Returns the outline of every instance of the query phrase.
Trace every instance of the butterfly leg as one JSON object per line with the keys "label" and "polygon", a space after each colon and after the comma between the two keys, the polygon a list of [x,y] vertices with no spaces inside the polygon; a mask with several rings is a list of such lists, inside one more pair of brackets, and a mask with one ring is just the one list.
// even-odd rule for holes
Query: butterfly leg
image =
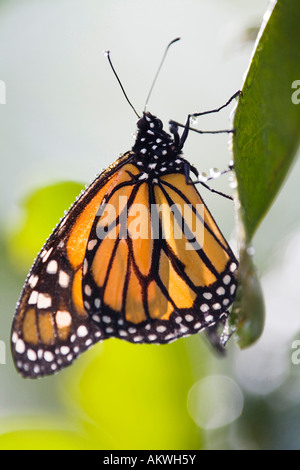
{"label": "butterfly leg", "polygon": [[181,140],[179,135],[178,128],[178,124],[174,121],[171,120],[169,123],[169,129],[172,135],[173,135],[173,139],[174,145],[177,149],[178,148],[180,147],[180,140]]}
{"label": "butterfly leg", "polygon": [[201,181],[205,182],[216,179],[221,176],[230,172],[233,170],[234,166],[233,162],[232,161],[228,164],[228,168],[222,171],[216,170],[218,171],[214,171],[214,169],[211,169],[210,172],[216,174],[211,174],[211,176],[206,176],[206,174],[204,173],[199,174],[198,178],[200,182]]}
{"label": "butterfly leg", "polygon": [[[228,199],[232,200],[234,199],[230,196],[226,194],[216,190],[212,188],[202,181],[196,180],[198,181],[191,181],[190,178],[190,174],[191,170],[198,178],[199,174],[197,170],[187,162],[185,162],[184,165],[184,173],[186,181],[186,183],[190,185],[201,184],[207,189],[214,193],[218,194]],[[230,170],[226,170],[225,172],[229,171]]]}
{"label": "butterfly leg", "polygon": [[[204,115],[218,112],[229,105],[233,100],[243,93],[239,90],[235,93],[234,93],[226,103],[218,108],[198,113],[189,114],[186,121],[186,124],[181,124],[175,121],[170,121],[169,123],[171,132],[174,136],[174,143],[179,143],[179,148],[182,149],[187,138],[188,134],[190,130],[202,134],[208,134],[231,133],[235,133],[235,129],[230,129],[211,131],[204,131],[196,129],[190,126],[190,119]],[[180,138],[179,139],[178,132],[178,127],[182,127],[184,129]],[[176,135],[176,141],[175,138],[175,133]]]}
{"label": "butterfly leg", "polygon": [[[186,183],[187,184],[194,184],[194,182],[190,180],[190,172],[194,173],[194,174],[197,178],[199,177],[199,173],[197,169],[192,165],[189,162],[185,161],[183,166]],[[199,182],[198,179],[197,182]]]}
{"label": "butterfly leg", "polygon": [[216,323],[205,330],[206,337],[209,342],[213,347],[215,351],[223,356],[225,355],[225,346],[227,342],[233,333],[234,331],[228,326],[228,322],[229,312],[227,311],[225,315]]}
{"label": "butterfly leg", "polygon": [[[172,120],[169,121],[169,127],[170,131],[173,135],[174,139],[174,144],[177,148],[182,149],[186,140],[187,139],[190,128],[190,119],[192,115],[189,114],[186,121],[186,124],[184,125]],[[184,128],[184,129],[181,136],[179,136],[178,128],[179,126]]]}
{"label": "butterfly leg", "polygon": [[194,113],[191,115],[189,116],[198,117],[204,115],[210,114],[212,113],[216,113],[220,111],[224,108],[228,106],[233,100],[242,94],[242,92],[243,91],[239,90],[233,94],[226,103],[218,108],[198,113]]}
{"label": "butterfly leg", "polygon": [[215,193],[228,199],[233,200],[232,196],[226,194],[222,192],[218,191],[213,188],[212,188],[205,183],[201,181],[196,182],[192,183],[195,184],[199,183],[207,189],[214,193]]}

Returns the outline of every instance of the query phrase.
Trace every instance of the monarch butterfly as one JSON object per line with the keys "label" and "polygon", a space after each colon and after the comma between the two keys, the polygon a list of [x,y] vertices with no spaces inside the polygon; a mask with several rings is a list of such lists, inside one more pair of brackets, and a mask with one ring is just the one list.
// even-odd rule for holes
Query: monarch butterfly
{"label": "monarch butterfly", "polygon": [[[37,257],[28,276],[16,309],[12,329],[12,353],[16,367],[22,376],[34,378],[54,373],[72,363],[77,356],[97,342],[112,337],[123,339],[135,343],[168,343],[181,337],[197,333],[220,323],[228,317],[228,310],[235,296],[238,263],[191,179],[190,172],[198,175],[197,171],[181,154],[189,129],[189,118],[180,137],[177,123],[171,121],[170,134],[164,131],[161,120],[145,111],[137,123],[137,136],[134,146],[99,175],[79,197],[54,230]],[[138,218],[133,216],[137,206],[140,211]],[[197,232],[193,231],[194,224],[203,229]]]}

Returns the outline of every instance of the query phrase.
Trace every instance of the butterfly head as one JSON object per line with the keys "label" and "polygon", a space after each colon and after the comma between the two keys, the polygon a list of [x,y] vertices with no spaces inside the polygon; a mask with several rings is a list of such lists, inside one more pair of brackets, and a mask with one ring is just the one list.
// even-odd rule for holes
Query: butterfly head
{"label": "butterfly head", "polygon": [[163,128],[163,124],[161,120],[155,116],[148,112],[144,112],[142,117],[138,120],[137,125],[138,129],[143,132],[148,132],[146,131],[150,130],[154,133],[158,132],[159,133],[161,132]]}
{"label": "butterfly head", "polygon": [[132,150],[136,153],[147,158],[147,160],[150,160],[163,158],[164,160],[173,159],[180,153],[180,150],[175,147],[173,137],[163,130],[163,125],[161,120],[148,112],[144,112],[142,117],[138,120],[137,125],[138,130],[136,140]]}

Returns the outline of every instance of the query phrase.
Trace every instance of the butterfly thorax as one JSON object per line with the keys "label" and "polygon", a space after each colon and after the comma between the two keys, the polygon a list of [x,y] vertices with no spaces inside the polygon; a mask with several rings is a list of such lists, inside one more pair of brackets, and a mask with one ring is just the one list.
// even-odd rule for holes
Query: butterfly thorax
{"label": "butterfly thorax", "polygon": [[136,156],[136,163],[145,174],[153,177],[167,173],[182,170],[184,160],[180,157],[181,149],[175,145],[174,140],[171,135],[164,131],[162,121],[146,111],[137,123],[138,130],[136,140],[132,150]]}

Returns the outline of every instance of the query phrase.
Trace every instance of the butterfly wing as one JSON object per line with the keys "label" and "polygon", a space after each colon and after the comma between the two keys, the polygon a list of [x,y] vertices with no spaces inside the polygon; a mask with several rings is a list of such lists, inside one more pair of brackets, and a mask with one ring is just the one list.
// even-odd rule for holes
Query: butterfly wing
{"label": "butterfly wing", "polygon": [[82,281],[84,302],[93,320],[106,335],[141,343],[167,343],[179,337],[195,333],[218,322],[229,315],[227,311],[234,298],[236,286],[236,270],[238,264],[232,252],[196,189],[192,184],[187,184],[183,174],[172,173],[161,177],[157,183],[140,182],[118,185],[107,200],[113,209],[111,213],[107,210],[98,213],[90,233],[89,249],[86,255],[86,263]]}
{"label": "butterfly wing", "polygon": [[165,227],[169,234],[166,238],[160,251],[157,284],[164,293],[168,295],[174,309],[171,315],[180,326],[174,334],[180,336],[194,333],[217,323],[223,318],[228,316],[228,309],[234,300],[237,282],[236,278],[238,263],[231,249],[219,229],[204,202],[194,186],[186,183],[185,176],[181,174],[172,174],[161,177],[159,186],[155,188],[156,201],[161,205],[173,208],[171,218],[167,212],[162,212],[160,220]]}
{"label": "butterfly wing", "polygon": [[189,335],[216,324],[228,315],[227,310],[235,296],[237,262],[232,252],[194,186],[186,183],[184,174],[174,173],[159,177],[156,183],[143,181],[139,167],[132,161],[130,152],[124,156],[95,180],[72,207],[50,237],[37,258],[26,281],[15,315],[12,331],[12,348],[15,364],[24,377],[36,377],[53,373],[72,363],[77,356],[96,342],[109,337],[115,337],[138,343],[167,343],[183,336]]}
{"label": "butterfly wing", "polygon": [[58,225],[49,238],[39,254],[28,276],[17,306],[12,327],[12,353],[15,364],[20,373],[26,377],[36,377],[53,373],[70,364],[83,351],[96,342],[106,337],[96,324],[90,320],[83,302],[82,291],[82,277],[83,265],[91,228],[98,210],[106,195],[124,178],[129,178],[128,173],[124,172],[123,168],[132,155],[128,152],[101,174],[78,199]]}

